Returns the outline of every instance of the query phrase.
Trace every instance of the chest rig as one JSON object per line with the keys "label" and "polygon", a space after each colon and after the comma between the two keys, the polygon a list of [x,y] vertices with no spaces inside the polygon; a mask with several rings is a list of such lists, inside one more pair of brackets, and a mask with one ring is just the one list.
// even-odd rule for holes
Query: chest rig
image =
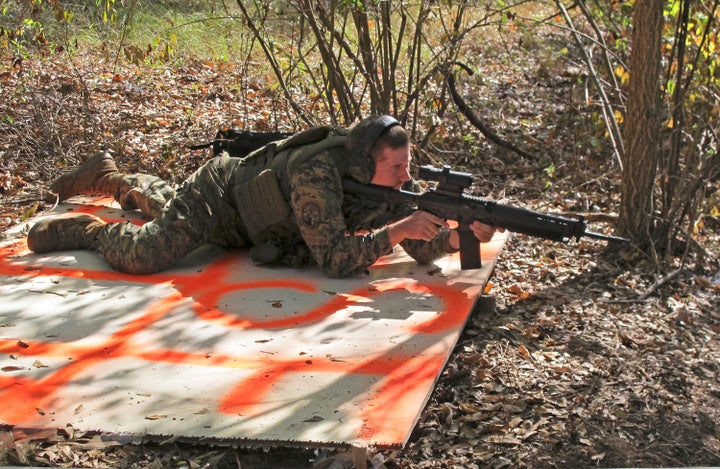
{"label": "chest rig", "polygon": [[320,126],[302,131],[284,140],[271,143],[251,153],[242,159],[237,166],[233,178],[233,196],[251,241],[255,246],[273,239],[282,239],[298,237],[299,233],[290,206],[290,175],[296,167],[320,152],[328,151],[335,162],[342,177],[350,177],[366,184],[371,180],[373,168],[370,159],[365,156],[347,151],[345,146],[347,132],[344,128],[332,126]]}

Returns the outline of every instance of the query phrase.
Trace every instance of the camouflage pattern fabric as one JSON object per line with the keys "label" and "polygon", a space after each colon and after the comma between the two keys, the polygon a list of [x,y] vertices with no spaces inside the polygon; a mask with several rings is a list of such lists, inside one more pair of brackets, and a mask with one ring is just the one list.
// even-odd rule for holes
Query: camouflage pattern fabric
{"label": "camouflage pattern fabric", "polygon": [[[184,182],[174,198],[168,202],[155,219],[140,227],[129,222],[108,224],[100,232],[93,247],[117,270],[128,273],[145,274],[161,271],[171,266],[197,248],[210,242],[225,247],[246,247],[247,243],[240,218],[235,208],[230,192],[232,175],[239,160],[225,155],[211,159]],[[151,191],[155,185],[145,188]]]}
{"label": "camouflage pattern fabric", "polygon": [[158,217],[167,202],[176,196],[176,191],[170,184],[156,176],[137,173],[139,174],[121,174],[110,176],[111,180],[117,178],[119,179],[118,184],[108,184],[114,186],[113,195],[124,210],[130,210],[139,209],[145,214],[152,218]]}
{"label": "camouflage pattern fabric", "polygon": [[[290,179],[292,199],[291,203],[302,238],[312,254],[313,258],[325,274],[332,277],[344,277],[362,273],[381,256],[391,253],[392,249],[385,225],[403,218],[412,213],[412,208],[407,206],[392,206],[374,201],[364,201],[343,193],[342,182],[336,166],[328,152],[322,152],[298,165]],[[428,262],[449,251],[449,232],[445,231],[431,242],[405,240],[403,246],[411,256],[420,262]],[[366,230],[367,234],[357,234]]]}
{"label": "camouflage pattern fabric", "polygon": [[[393,251],[385,225],[403,218],[412,212],[412,207],[367,201],[343,193],[341,175],[330,151],[322,151],[294,166],[293,173],[287,175],[292,190],[290,204],[293,214],[282,229],[274,228],[267,234],[268,246],[257,246],[251,250],[251,256],[264,262],[298,266],[315,262],[328,277],[344,277],[364,273],[378,258]],[[140,227],[130,223],[110,223],[101,230],[93,247],[117,270],[129,273],[146,274],[161,271],[171,266],[197,248],[208,243],[235,248],[252,247],[233,195],[233,182],[237,180],[236,172],[244,170],[240,159],[223,155],[210,160],[193,174],[161,209],[141,208],[155,219]],[[402,244],[408,254],[419,262],[426,263],[450,251],[449,232],[445,230],[431,242],[405,240]],[[135,200],[140,207],[148,200],[163,201],[172,193],[155,177],[137,175],[127,181],[137,184]]]}

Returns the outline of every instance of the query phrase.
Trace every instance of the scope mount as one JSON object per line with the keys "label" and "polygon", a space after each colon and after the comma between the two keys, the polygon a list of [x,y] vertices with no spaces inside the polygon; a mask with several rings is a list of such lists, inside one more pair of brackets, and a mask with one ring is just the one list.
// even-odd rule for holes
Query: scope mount
{"label": "scope mount", "polygon": [[445,165],[441,170],[429,165],[419,166],[419,178],[422,180],[439,182],[435,192],[446,195],[455,196],[462,194],[464,190],[471,186],[473,179],[472,174],[461,172],[451,170],[451,166]]}

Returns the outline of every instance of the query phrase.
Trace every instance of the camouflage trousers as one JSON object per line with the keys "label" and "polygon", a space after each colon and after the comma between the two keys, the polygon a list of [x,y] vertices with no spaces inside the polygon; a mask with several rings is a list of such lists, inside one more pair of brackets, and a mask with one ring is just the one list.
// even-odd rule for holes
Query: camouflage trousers
{"label": "camouflage trousers", "polygon": [[[93,246],[113,268],[122,272],[137,274],[147,274],[161,271],[171,266],[194,250],[205,244],[210,243],[225,247],[246,247],[248,243],[244,228],[232,196],[232,179],[238,160],[224,155],[210,160],[185,181],[174,195],[160,179],[150,175],[128,175],[125,180],[136,187],[130,189],[136,193],[133,199],[142,210],[155,219],[139,226],[129,222],[107,224],[100,232]],[[161,209],[158,201],[168,199]],[[154,200],[155,204],[142,202],[146,200]],[[121,199],[124,195],[116,195],[116,199]]]}

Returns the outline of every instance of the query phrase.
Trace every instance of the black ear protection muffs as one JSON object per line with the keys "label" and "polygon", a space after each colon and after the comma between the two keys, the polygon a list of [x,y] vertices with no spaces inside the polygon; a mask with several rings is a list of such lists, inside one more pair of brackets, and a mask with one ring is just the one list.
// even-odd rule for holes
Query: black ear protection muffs
{"label": "black ear protection muffs", "polygon": [[396,119],[388,115],[384,115],[379,117],[367,118],[361,121],[351,128],[348,135],[347,145],[347,164],[352,170],[352,178],[364,184],[370,183],[373,177],[375,169],[375,163],[370,153],[377,140],[387,131],[392,127],[401,125]]}
{"label": "black ear protection muffs", "polygon": [[392,127],[402,125],[393,117],[388,115],[385,115],[374,118],[372,118],[367,128],[363,134],[362,138],[357,141],[355,147],[357,152],[361,155],[368,157],[375,143],[380,136]]}

